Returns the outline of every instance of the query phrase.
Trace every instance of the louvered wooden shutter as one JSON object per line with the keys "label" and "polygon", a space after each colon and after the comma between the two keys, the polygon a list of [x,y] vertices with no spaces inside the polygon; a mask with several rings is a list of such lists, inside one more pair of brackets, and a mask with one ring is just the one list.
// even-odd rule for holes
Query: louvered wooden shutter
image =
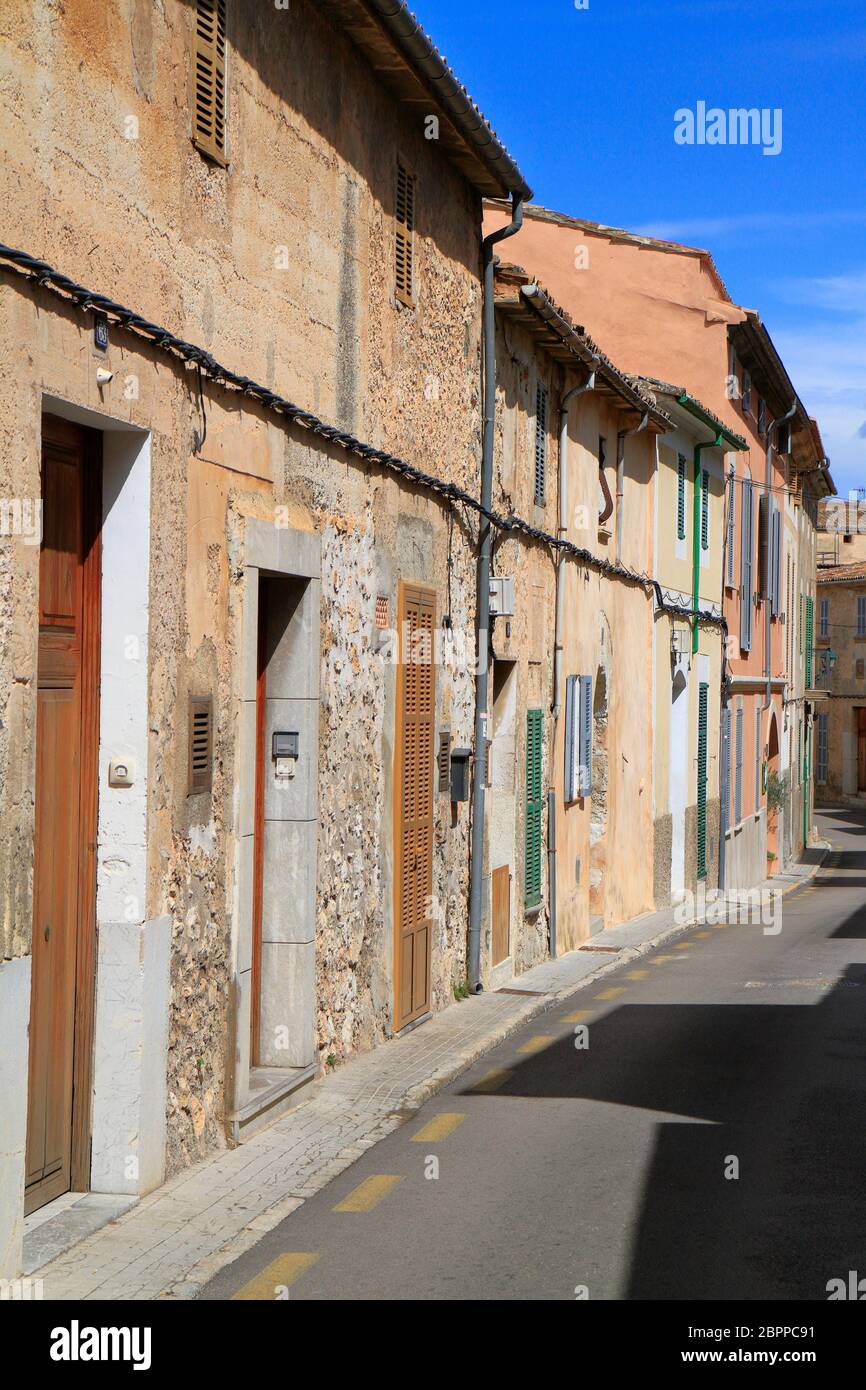
{"label": "louvered wooden shutter", "polygon": [[548,412],[548,393],[546,387],[540,384],[537,386],[536,411],[535,471],[534,500],[536,505],[544,506],[546,493],[547,432]]}
{"label": "louvered wooden shutter", "polygon": [[781,511],[774,503],[772,507],[772,523],[771,544],[772,562],[771,593],[772,613],[773,617],[779,617],[781,612]]}
{"label": "louvered wooden shutter", "polygon": [[734,824],[738,825],[742,819],[742,781],[743,759],[743,707],[739,706],[736,711],[735,734],[734,800]]}
{"label": "louvered wooden shutter", "polygon": [[410,307],[414,305],[414,240],[415,218],[415,181],[402,164],[398,162],[397,175],[396,214],[395,270],[396,297],[403,303]]}
{"label": "louvered wooden shutter", "polygon": [[703,550],[708,550],[709,546],[709,470],[702,470],[701,478],[702,484],[701,507],[701,545]]}
{"label": "louvered wooden shutter", "polygon": [[721,711],[721,746],[720,791],[721,823],[720,831],[723,835],[730,826],[730,793],[731,771],[731,725],[730,710],[726,705]]}
{"label": "louvered wooden shutter", "polygon": [[435,667],[433,657],[435,629],[435,594],[425,589],[406,586],[402,593],[401,644],[398,745],[400,759],[398,844],[399,904],[396,1015],[398,1029],[427,1011],[430,1005],[431,965],[434,761],[435,757]]}
{"label": "louvered wooden shutter", "polygon": [[541,709],[527,711],[526,750],[525,856],[524,871],[524,903],[526,908],[536,907],[542,900],[542,740],[543,716]]}
{"label": "louvered wooden shutter", "polygon": [[226,38],[227,0],[196,0],[193,54],[193,140],[198,149],[208,157],[223,165],[226,161],[227,90],[226,81]]}
{"label": "louvered wooden shutter", "polygon": [[735,563],[734,551],[736,534],[735,515],[736,488],[735,477],[731,476],[729,480],[729,492],[727,526],[728,530],[727,539],[727,585],[733,587],[734,583]]}
{"label": "louvered wooden shutter", "polygon": [[805,641],[806,645],[805,657],[806,673],[806,688],[812,688],[813,642],[813,599],[808,595],[805,600],[806,606]]}
{"label": "louvered wooden shutter", "polygon": [[743,485],[741,535],[741,588],[740,619],[740,645],[743,650],[750,651],[752,636],[753,585],[753,518],[752,485],[747,479]]}
{"label": "louvered wooden shutter", "polygon": [[686,474],[687,460],[683,454],[679,454],[677,472],[677,537],[681,540],[685,540],[686,530]]}
{"label": "louvered wooden shutter", "polygon": [[699,688],[698,713],[698,759],[697,782],[697,879],[704,879],[707,875],[707,779],[708,755],[708,684],[700,683]]}
{"label": "louvered wooden shutter", "polygon": [[592,790],[592,737],[593,733],[592,712],[592,676],[586,675],[580,677],[579,779],[579,792],[582,797],[590,797]]}
{"label": "louvered wooden shutter", "polygon": [[579,761],[579,725],[580,705],[578,676],[569,676],[566,683],[565,728],[565,787],[564,798],[566,803],[573,803],[579,796],[579,779],[578,775]]}
{"label": "louvered wooden shutter", "polygon": [[191,697],[189,703],[188,732],[188,777],[189,795],[210,791],[212,781],[213,730],[212,725],[213,706],[211,697]]}

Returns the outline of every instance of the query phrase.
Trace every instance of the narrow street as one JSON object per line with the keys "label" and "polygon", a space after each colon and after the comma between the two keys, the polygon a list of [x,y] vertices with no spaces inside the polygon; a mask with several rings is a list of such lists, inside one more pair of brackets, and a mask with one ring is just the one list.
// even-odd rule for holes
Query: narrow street
{"label": "narrow street", "polygon": [[[209,1283],[202,1298],[381,1299],[827,1299],[827,1282],[865,1266],[866,1216],[862,1178],[866,1165],[866,1016],[862,991],[866,978],[866,813],[846,808],[818,817],[818,830],[834,847],[818,877],[782,900],[782,931],[765,935],[760,925],[706,926],[614,973],[509,1038]],[[588,1025],[588,1048],[575,1047],[575,1030]]]}

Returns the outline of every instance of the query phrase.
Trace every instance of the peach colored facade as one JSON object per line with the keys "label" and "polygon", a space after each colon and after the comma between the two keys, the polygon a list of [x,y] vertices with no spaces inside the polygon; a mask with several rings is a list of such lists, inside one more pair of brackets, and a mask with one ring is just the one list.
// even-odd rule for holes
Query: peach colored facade
{"label": "peach colored facade", "polygon": [[[729,804],[723,808],[725,885],[736,888],[751,886],[773,870],[778,850],[776,829],[766,825],[766,775],[781,766],[785,673],[782,611],[768,600],[756,601],[763,540],[760,499],[766,491],[767,422],[786,413],[790,403],[783,372],[763,345],[764,333],[754,314],[732,301],[708,252],[631,234],[537,208],[528,208],[524,226],[512,244],[513,253],[562,302],[574,319],[600,338],[623,371],[680,384],[748,443],[745,451],[726,455],[726,536],[723,603],[728,628],[727,665],[730,749],[725,742],[719,756],[729,759]],[[770,471],[770,497],[783,516],[786,480],[786,457],[774,450]],[[502,224],[504,213],[496,204],[486,204],[485,226],[491,230]],[[751,513],[751,548],[742,538]],[[769,624],[769,664],[765,644]],[[751,553],[751,582],[746,554]]]}

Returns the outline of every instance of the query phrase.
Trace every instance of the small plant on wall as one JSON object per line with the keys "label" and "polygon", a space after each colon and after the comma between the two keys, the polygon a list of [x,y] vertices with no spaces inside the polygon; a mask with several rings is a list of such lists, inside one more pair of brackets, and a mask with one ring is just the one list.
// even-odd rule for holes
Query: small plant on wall
{"label": "small plant on wall", "polygon": [[774,770],[769,770],[767,777],[767,802],[768,816],[775,817],[787,802],[788,794],[786,783]]}

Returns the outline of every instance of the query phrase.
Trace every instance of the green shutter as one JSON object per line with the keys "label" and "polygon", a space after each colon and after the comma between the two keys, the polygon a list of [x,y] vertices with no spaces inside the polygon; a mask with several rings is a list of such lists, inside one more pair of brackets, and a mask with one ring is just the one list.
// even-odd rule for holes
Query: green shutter
{"label": "green shutter", "polygon": [[527,711],[526,752],[525,859],[524,868],[524,904],[527,909],[538,905],[542,898],[542,742],[543,712],[537,709]]}
{"label": "green shutter", "polygon": [[685,539],[686,532],[685,528],[686,512],[686,474],[687,460],[683,454],[678,454],[677,486],[677,537],[681,540]]}
{"label": "green shutter", "polygon": [[806,685],[807,689],[812,687],[813,641],[813,610],[814,604],[811,596],[807,596],[805,601],[806,605],[806,630],[805,634],[806,648],[805,656],[806,678]]}
{"label": "green shutter", "polygon": [[706,551],[709,547],[709,470],[702,470],[701,477],[702,494],[701,499],[701,548]]}
{"label": "green shutter", "polygon": [[698,752],[697,797],[697,879],[705,879],[707,875],[707,777],[708,755],[708,684],[702,682],[699,686]]}

